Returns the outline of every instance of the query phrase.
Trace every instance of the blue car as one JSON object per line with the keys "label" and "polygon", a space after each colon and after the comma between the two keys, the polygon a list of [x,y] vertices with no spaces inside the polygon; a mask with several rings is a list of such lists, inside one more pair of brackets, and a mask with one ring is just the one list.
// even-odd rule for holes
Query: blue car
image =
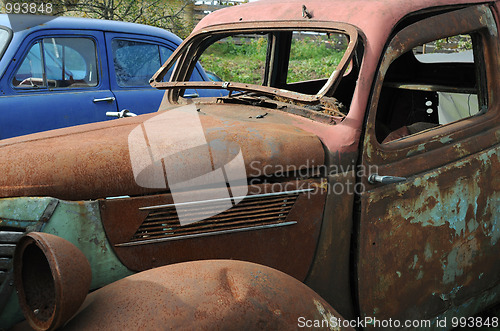
{"label": "blue car", "polygon": [[[129,111],[131,116],[157,111],[165,91],[152,88],[149,84],[149,80],[181,42],[179,37],[163,29],[131,23],[78,18],[59,17],[48,20],[38,16],[1,14],[0,22],[0,139],[65,127],[112,119],[110,115]],[[185,90],[184,97],[209,96],[218,96],[221,92],[212,90],[197,91]],[[190,79],[194,81],[207,81],[211,80],[198,63]]]}

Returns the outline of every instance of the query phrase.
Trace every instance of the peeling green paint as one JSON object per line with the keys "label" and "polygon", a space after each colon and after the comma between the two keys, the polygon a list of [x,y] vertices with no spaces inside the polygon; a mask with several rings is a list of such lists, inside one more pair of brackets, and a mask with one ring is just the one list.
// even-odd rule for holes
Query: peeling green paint
{"label": "peeling green paint", "polygon": [[[422,177],[417,178],[412,182],[403,183],[397,186],[397,191],[402,195],[410,189],[422,187],[424,193],[410,201],[396,200],[387,209],[394,214],[396,212],[413,224],[419,224],[423,226],[433,226],[438,227],[447,224],[449,228],[453,229],[458,237],[477,230],[480,224],[476,220],[482,219],[482,215],[478,215],[478,198],[481,192],[478,182],[482,175],[482,169],[478,169],[467,177],[456,179],[452,186],[444,189],[437,184],[438,172],[434,172]],[[493,192],[488,200],[487,209],[492,210],[492,215],[500,215],[500,196],[499,192]],[[498,225],[498,219],[494,218],[488,229],[488,234],[492,239],[492,245],[496,244],[500,238],[500,229]],[[496,149],[476,156],[478,160],[487,166],[490,158],[497,154]],[[468,161],[457,163],[457,167],[464,166]],[[471,219],[467,219],[467,211],[472,211]],[[422,206],[416,210],[415,206]]]}
{"label": "peeling green paint", "polygon": [[450,284],[455,282],[456,277],[464,275],[464,268],[473,265],[475,257],[479,249],[478,244],[476,239],[465,242],[467,243],[456,245],[448,255],[446,260],[443,264],[443,284]]}
{"label": "peeling green paint", "polygon": [[449,322],[453,317],[457,317],[470,316],[474,314],[479,311],[484,311],[488,307],[497,302],[498,302],[498,297],[500,294],[500,285],[498,285],[493,288],[480,294],[479,297],[475,297],[456,306],[450,304],[449,309],[437,317],[432,320],[432,326],[431,330],[442,330],[444,329],[437,326],[437,321],[447,319],[449,327]]}
{"label": "peeling green paint", "polygon": [[432,250],[431,245],[428,241],[425,245],[424,254],[424,258],[426,262],[431,260],[433,255],[433,251]]}
{"label": "peeling green paint", "polygon": [[409,157],[413,155],[417,154],[426,150],[425,145],[426,144],[420,144],[415,148],[413,148],[408,151],[406,156]]}
{"label": "peeling green paint", "polygon": [[[474,219],[472,219],[467,222],[467,228],[469,232],[473,232],[479,227],[479,223]],[[468,238],[471,239],[473,238]]]}
{"label": "peeling green paint", "polygon": [[[446,309],[448,304],[455,304],[454,300],[466,300],[470,293],[478,289],[491,288],[492,276],[486,273],[480,276],[481,268],[487,268],[493,251],[500,240],[500,196],[497,166],[500,159],[500,146],[473,154],[435,169],[409,176],[405,182],[390,184],[369,192],[366,196],[368,200],[366,212],[370,221],[369,233],[371,242],[393,242],[381,257],[370,255],[377,259],[374,264],[383,269],[382,273],[393,277],[380,277],[375,283],[377,291],[374,295],[373,306],[380,306],[379,299],[388,293],[404,298],[396,290],[406,286],[410,289],[405,293],[418,294],[416,288],[421,284],[425,284],[430,292],[437,292],[436,297],[428,302],[438,309]],[[397,271],[403,272],[401,279],[397,275]],[[491,266],[492,270],[498,269]]]}
{"label": "peeling green paint", "polygon": [[[466,216],[469,204],[473,200],[475,205],[477,205],[477,195],[480,190],[476,182],[474,183],[468,179],[460,178],[454,184],[453,188],[442,195],[442,199],[447,202],[443,211],[449,227],[455,230],[457,236],[463,236],[466,232]],[[474,185],[472,189],[470,184]]]}
{"label": "peeling green paint", "polygon": [[55,211],[51,219],[43,229],[43,232],[54,234],[59,236],[69,241],[79,248],[85,255],[89,261],[92,269],[92,278],[91,289],[95,289],[132,274],[134,274],[122,265],[114,253],[107,239],[101,221],[98,201],[74,202],[60,201],[59,205]]}
{"label": "peeling green paint", "polygon": [[[489,235],[491,238],[491,243],[492,245],[496,245],[498,242],[500,238],[500,228],[499,219],[497,218],[491,222],[491,230],[489,231]],[[494,215],[500,215],[500,205],[497,205],[496,212],[495,210],[496,214]]]}
{"label": "peeling green paint", "polygon": [[409,269],[415,269],[418,262],[418,256],[416,255],[414,255],[414,259],[412,264],[409,267]]}
{"label": "peeling green paint", "polygon": [[459,268],[458,261],[457,262],[458,251],[458,247],[455,247],[448,255],[446,261],[444,262],[443,273],[443,283],[448,284],[452,283],[454,282],[456,277],[459,276],[463,275],[463,269]]}
{"label": "peeling green paint", "polygon": [[[4,218],[0,220],[0,225],[30,230],[34,230],[57,235],[71,242],[81,250],[89,261],[92,271],[92,278],[91,289],[96,289],[134,273],[129,270],[118,260],[107,239],[101,221],[98,201],[84,201],[78,202],[60,201],[47,223],[43,223],[39,221],[42,217],[48,205],[57,199],[47,198],[41,198],[22,197],[18,198],[0,199],[0,215]],[[17,295],[14,291],[6,306],[0,314],[0,325],[9,327],[23,319],[23,315],[18,305]]]}
{"label": "peeling green paint", "polygon": [[453,140],[450,136],[446,136],[442,138],[439,141],[444,144],[446,144],[453,141]]}
{"label": "peeling green paint", "polygon": [[43,198],[26,197],[22,198],[10,198],[0,199],[0,220],[3,222],[8,220],[11,221],[18,221],[29,222],[36,221],[40,220],[45,210],[49,204],[56,199],[52,198]]}

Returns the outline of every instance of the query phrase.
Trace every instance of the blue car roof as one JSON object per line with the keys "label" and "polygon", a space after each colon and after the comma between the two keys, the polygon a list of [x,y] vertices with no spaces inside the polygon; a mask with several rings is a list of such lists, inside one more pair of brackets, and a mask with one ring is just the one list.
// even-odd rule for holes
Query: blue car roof
{"label": "blue car roof", "polygon": [[[13,29],[15,34],[28,34],[36,31],[50,29],[92,30],[131,33],[158,36],[169,39],[178,43],[182,41],[178,36],[166,30],[159,28],[140,24],[117,21],[113,21],[97,19],[70,17],[55,17],[36,15],[0,14],[0,25]],[[13,28],[10,21],[15,20],[15,25]]]}
{"label": "blue car roof", "polygon": [[8,63],[15,52],[20,42],[28,35],[37,31],[50,30],[83,31],[87,30],[108,32],[127,33],[151,36],[162,38],[178,45],[182,42],[182,39],[167,30],[155,27],[139,24],[126,22],[74,17],[60,17],[36,15],[0,14],[0,29],[9,28],[11,35],[11,40],[7,49],[4,50],[0,49],[0,78],[4,73]]}

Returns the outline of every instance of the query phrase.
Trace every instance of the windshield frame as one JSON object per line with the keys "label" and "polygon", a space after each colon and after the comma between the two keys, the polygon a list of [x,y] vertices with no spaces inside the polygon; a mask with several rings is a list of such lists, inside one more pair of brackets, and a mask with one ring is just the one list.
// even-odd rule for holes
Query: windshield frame
{"label": "windshield frame", "polygon": [[[353,26],[349,24],[337,22],[311,21],[288,21],[284,22],[268,21],[261,22],[243,22],[212,26],[196,32],[183,42],[151,79],[151,86],[160,89],[167,89],[169,102],[177,103],[182,90],[189,88],[224,89],[231,91],[242,91],[255,92],[270,96],[274,96],[305,103],[318,103],[323,97],[332,95],[349,64],[354,54],[359,38],[358,30]],[[349,42],[344,54],[336,69],[331,74],[327,81],[317,94],[313,95],[268,86],[245,83],[223,81],[219,82],[210,81],[200,82],[188,81],[191,72],[194,68],[196,62],[208,45],[202,47],[210,39],[218,39],[240,33],[291,31],[308,31],[342,33],[349,37]],[[175,65],[169,82],[162,82],[163,76]]]}

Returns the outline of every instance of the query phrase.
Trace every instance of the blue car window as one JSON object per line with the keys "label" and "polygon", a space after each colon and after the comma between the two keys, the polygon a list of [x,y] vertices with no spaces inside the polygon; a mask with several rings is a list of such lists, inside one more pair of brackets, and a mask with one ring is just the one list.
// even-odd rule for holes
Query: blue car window
{"label": "blue car window", "polygon": [[160,54],[160,50],[158,45],[134,41],[118,39],[112,39],[112,45],[113,59],[118,86],[125,87],[136,87],[149,86],[149,80],[159,68],[161,65]]}
{"label": "blue car window", "polygon": [[95,44],[91,39],[85,38],[47,38],[43,40],[43,45],[45,65],[46,76],[49,87],[77,87],[96,86],[98,83],[96,50]]}
{"label": "blue car window", "polygon": [[15,75],[14,76],[12,84],[16,87],[29,88],[37,88],[45,86],[45,81],[43,77],[42,55],[40,42],[38,42],[33,45],[28,53],[23,60]]}
{"label": "blue car window", "polygon": [[31,88],[43,87],[47,86],[51,88],[66,88],[98,86],[98,68],[95,42],[88,38],[44,38],[42,42],[38,42],[33,45],[16,72],[12,83],[14,87]]}

